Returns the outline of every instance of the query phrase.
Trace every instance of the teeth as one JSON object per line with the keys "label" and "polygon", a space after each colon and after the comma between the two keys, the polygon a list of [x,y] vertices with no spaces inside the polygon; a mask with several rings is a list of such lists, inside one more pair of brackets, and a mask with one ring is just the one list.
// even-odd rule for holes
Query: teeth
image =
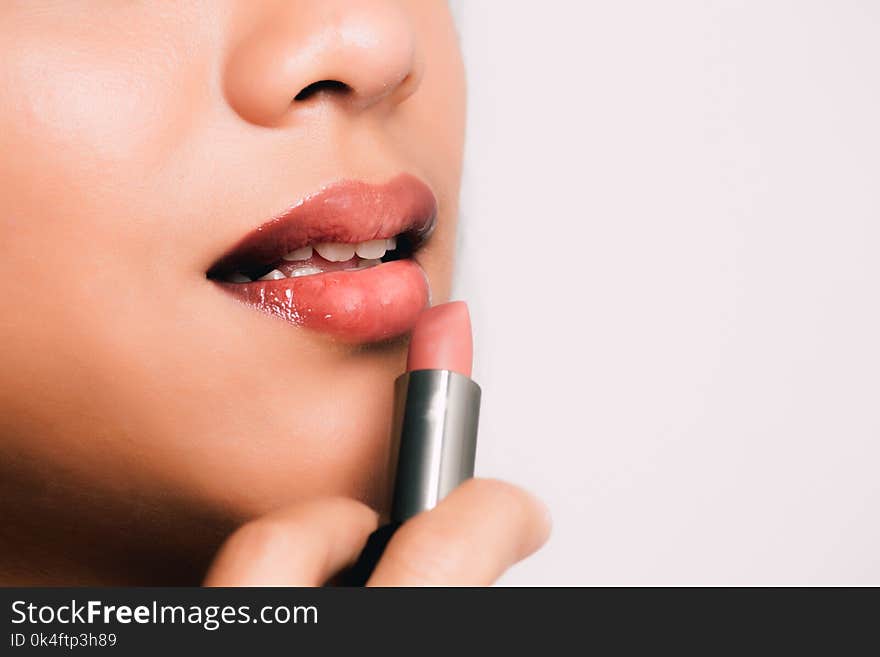
{"label": "teeth", "polygon": [[364,259],[359,262],[356,269],[364,269],[368,268],[382,264],[382,260],[379,258],[374,259]]}
{"label": "teeth", "polygon": [[282,259],[286,261],[298,261],[307,260],[311,258],[313,254],[313,249],[311,245],[307,245],[282,256]]}
{"label": "teeth", "polygon": [[355,251],[355,244],[333,243],[322,243],[316,245],[314,248],[322,258],[331,262],[343,262],[349,260],[354,257]]}
{"label": "teeth", "polygon": [[267,281],[278,280],[286,278],[286,277],[280,270],[274,269],[258,279],[262,281]]}
{"label": "teeth", "polygon": [[294,270],[290,275],[291,278],[299,277],[309,275],[321,273],[322,271],[320,268],[312,266],[307,266]]}
{"label": "teeth", "polygon": [[[331,262],[348,262],[357,256],[356,261],[352,263],[351,269],[365,269],[382,264],[382,257],[389,251],[397,249],[397,240],[395,236],[387,239],[376,239],[354,244],[329,242],[303,246],[283,256],[281,260],[289,262],[304,262],[312,258],[315,252],[322,258]],[[288,277],[294,278],[322,273],[324,270],[316,266],[309,265],[296,268],[288,275],[277,269],[273,269],[259,278],[260,281],[271,281],[280,280]],[[239,272],[233,272],[225,276],[224,280],[233,283],[246,283],[253,282],[251,278]]]}
{"label": "teeth", "polygon": [[359,243],[356,247],[356,252],[358,256],[364,259],[378,259],[385,255],[386,250],[387,240],[383,239],[378,239]]}

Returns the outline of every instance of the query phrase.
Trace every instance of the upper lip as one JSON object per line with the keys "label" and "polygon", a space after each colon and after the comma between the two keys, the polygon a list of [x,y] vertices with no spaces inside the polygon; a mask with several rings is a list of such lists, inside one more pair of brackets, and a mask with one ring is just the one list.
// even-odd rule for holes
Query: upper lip
{"label": "upper lip", "polygon": [[425,183],[410,174],[401,174],[382,184],[373,184],[355,180],[344,180],[328,185],[319,191],[304,198],[246,235],[211,266],[207,273],[210,278],[217,278],[233,272],[266,267],[278,262],[284,255],[306,245],[327,242],[355,243],[376,239],[401,236],[412,252],[428,238],[435,224],[437,212],[437,202],[433,193]]}

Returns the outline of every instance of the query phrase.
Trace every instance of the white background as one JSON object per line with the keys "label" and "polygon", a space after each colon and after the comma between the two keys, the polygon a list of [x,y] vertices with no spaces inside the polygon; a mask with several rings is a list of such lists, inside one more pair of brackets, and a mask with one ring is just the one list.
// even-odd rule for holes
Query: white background
{"label": "white background", "polygon": [[458,297],[470,299],[476,325],[477,377],[485,390],[477,473],[512,480],[538,493],[552,508],[556,530],[547,548],[506,575],[504,584],[880,584],[880,97],[880,1],[536,1],[462,0],[456,7],[468,70],[470,100]]}

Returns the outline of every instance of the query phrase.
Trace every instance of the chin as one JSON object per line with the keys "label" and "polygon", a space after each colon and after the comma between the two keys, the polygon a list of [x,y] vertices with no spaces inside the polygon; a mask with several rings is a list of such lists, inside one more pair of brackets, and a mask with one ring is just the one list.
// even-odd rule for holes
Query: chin
{"label": "chin", "polygon": [[[286,394],[267,395],[257,404],[228,403],[235,412],[218,416],[214,425],[182,445],[178,439],[170,457],[176,459],[177,485],[199,504],[206,503],[236,524],[286,505],[314,497],[341,496],[358,499],[381,512],[385,511],[388,494],[389,435],[392,405],[393,381],[397,373],[398,349],[386,353],[356,353],[349,356],[352,363],[340,368],[330,377],[311,377],[315,386],[290,388]],[[197,448],[197,458],[190,457]]]}

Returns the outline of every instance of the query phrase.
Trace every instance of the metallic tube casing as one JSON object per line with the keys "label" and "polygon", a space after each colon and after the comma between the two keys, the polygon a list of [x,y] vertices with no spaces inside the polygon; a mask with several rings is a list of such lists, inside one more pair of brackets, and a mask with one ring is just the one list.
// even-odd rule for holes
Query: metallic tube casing
{"label": "metallic tube casing", "polygon": [[464,375],[448,370],[417,370],[400,375],[395,382],[395,405],[391,437],[392,455],[397,454],[395,483],[391,511],[391,521],[402,522],[415,515],[431,508],[463,481],[473,476],[481,393],[479,385]]}

